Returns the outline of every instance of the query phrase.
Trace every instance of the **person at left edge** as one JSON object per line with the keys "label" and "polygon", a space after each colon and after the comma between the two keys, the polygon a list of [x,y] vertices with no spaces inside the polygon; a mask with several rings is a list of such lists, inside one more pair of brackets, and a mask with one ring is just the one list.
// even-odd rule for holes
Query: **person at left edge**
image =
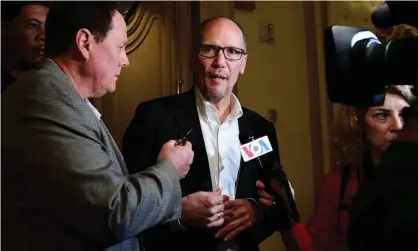
{"label": "person at left edge", "polygon": [[51,2],[39,1],[1,1],[1,20],[2,24],[1,45],[1,93],[14,82],[22,77],[28,71],[38,66],[42,59],[44,54],[45,38],[45,20],[48,13]]}
{"label": "person at left edge", "polygon": [[[136,113],[127,130],[123,140],[123,154],[131,173],[143,170],[155,162],[157,150],[166,139],[174,137],[180,138],[193,127],[193,130],[188,137],[193,146],[195,157],[189,173],[181,182],[183,196],[181,224],[184,228],[182,232],[165,226],[161,226],[151,229],[142,235],[147,251],[166,250],[170,249],[211,251],[224,250],[256,251],[260,242],[275,232],[270,213],[259,204],[256,183],[258,177],[252,161],[244,162],[241,157],[240,148],[240,136],[244,136],[251,130],[256,138],[268,136],[274,151],[260,157],[264,164],[270,161],[280,162],[278,144],[274,126],[254,111],[241,107],[239,100],[232,92],[239,75],[244,73],[247,59],[247,45],[243,30],[236,22],[225,17],[214,17],[203,21],[200,26],[200,34],[194,43],[194,47],[191,57],[197,79],[193,88],[184,94],[159,98],[139,104]],[[231,208],[235,214],[231,217],[229,213]]]}
{"label": "person at left edge", "polygon": [[123,17],[119,11],[120,5],[114,2],[99,2],[65,1],[53,3],[46,20],[45,59],[39,69],[29,71],[22,78],[6,89],[1,98],[2,106],[1,179],[2,185],[2,250],[17,251],[138,251],[140,247],[136,235],[150,227],[167,222],[173,222],[181,216],[181,192],[179,180],[186,175],[193,160],[193,151],[189,141],[183,146],[176,146],[172,138],[160,148],[156,163],[143,172],[129,175],[124,160],[115,142],[101,119],[100,115],[87,98],[96,98],[115,91],[119,73],[130,64],[125,49],[127,42],[127,28]]}

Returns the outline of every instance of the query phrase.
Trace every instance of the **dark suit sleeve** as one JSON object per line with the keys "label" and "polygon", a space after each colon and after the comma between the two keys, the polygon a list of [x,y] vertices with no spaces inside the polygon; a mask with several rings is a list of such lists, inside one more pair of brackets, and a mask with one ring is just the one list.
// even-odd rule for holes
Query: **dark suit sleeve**
{"label": "dark suit sleeve", "polygon": [[[155,114],[159,114],[155,106],[153,106],[149,101],[144,103],[140,103],[137,108],[134,116],[125,133],[123,140],[122,153],[126,162],[129,173],[141,172],[156,162],[155,156],[159,153],[159,147],[156,143],[155,126],[154,118]],[[178,231],[184,231],[184,229],[177,220],[159,226],[160,229],[165,228],[167,232],[168,230]]]}
{"label": "dark suit sleeve", "polygon": [[135,173],[141,171],[154,164],[158,160],[150,158],[150,156],[156,156],[158,153],[159,149],[154,149],[155,133],[155,129],[153,125],[153,109],[149,103],[140,103],[137,108],[134,116],[125,133],[123,140],[122,153],[130,173]]}
{"label": "dark suit sleeve", "polygon": [[350,208],[350,216],[347,228],[347,244],[350,250],[354,251],[363,250],[418,250],[418,247],[416,239],[418,235],[418,188],[417,184],[418,176],[417,161],[418,143],[410,142],[395,141],[387,150],[383,156],[378,167],[374,170],[373,174],[361,183],[352,201]]}
{"label": "dark suit sleeve", "polygon": [[100,247],[106,247],[133,237],[148,228],[180,217],[181,189],[173,164],[165,159],[141,173],[136,173],[129,176],[123,173],[121,163],[117,162],[115,149],[107,147],[112,140],[106,133],[100,133],[101,124],[84,103],[65,99],[65,94],[59,93],[59,97],[55,96],[42,100],[26,100],[26,111],[17,113],[22,115],[10,115],[15,120],[8,122],[9,135],[7,139],[8,147],[1,152],[8,157],[8,162],[16,165],[8,168],[20,168],[19,172],[24,174],[26,195],[30,205],[44,211],[51,216],[51,220]]}

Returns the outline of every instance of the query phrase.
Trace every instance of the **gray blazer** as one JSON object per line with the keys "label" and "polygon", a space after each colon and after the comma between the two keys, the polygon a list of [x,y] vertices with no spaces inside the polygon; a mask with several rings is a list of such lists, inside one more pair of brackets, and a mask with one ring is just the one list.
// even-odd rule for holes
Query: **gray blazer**
{"label": "gray blazer", "polygon": [[95,115],[85,100],[81,99],[71,82],[58,66],[50,61],[45,61],[40,69],[29,73],[21,80],[14,84],[2,94],[2,146],[1,153],[2,167],[2,250],[80,251],[105,250],[131,251],[140,249],[136,235],[150,227],[178,219],[181,214],[181,190],[174,166],[170,161],[162,161],[140,173],[129,175],[122,156],[115,143],[102,121]]}

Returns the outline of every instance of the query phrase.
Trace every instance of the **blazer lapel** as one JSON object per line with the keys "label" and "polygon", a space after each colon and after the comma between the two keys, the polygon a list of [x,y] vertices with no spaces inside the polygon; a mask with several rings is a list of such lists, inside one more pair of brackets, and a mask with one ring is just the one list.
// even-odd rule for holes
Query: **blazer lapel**
{"label": "blazer lapel", "polygon": [[112,148],[114,154],[124,174],[128,174],[129,173],[122,155],[116,143],[108,130],[106,126],[102,120],[100,120],[100,124],[106,136],[109,141],[110,145]]}
{"label": "blazer lapel", "polygon": [[[178,134],[178,138],[182,138],[189,130],[193,128],[193,130],[186,139],[191,142],[193,150],[195,153],[194,160],[189,173],[183,181],[182,183],[194,183],[193,187],[198,187],[199,190],[204,191],[212,191],[212,186],[209,165],[204,140],[197,110],[194,92],[194,88],[178,97],[177,102],[178,108],[175,115],[176,122],[179,129]],[[187,191],[183,192],[187,194]]]}
{"label": "blazer lapel", "polygon": [[[253,161],[244,162],[243,158],[241,157],[239,172],[237,177],[236,186],[236,198],[245,198],[252,194],[255,187],[255,181],[253,185],[250,181],[260,179],[260,174],[255,166]],[[247,114],[244,109],[242,116],[238,120],[240,135],[240,139],[242,145],[249,142],[248,136],[251,129],[248,121]]]}
{"label": "blazer lapel", "polygon": [[195,92],[193,87],[191,90],[181,95],[177,100],[178,108],[175,115],[175,119],[178,127],[178,138],[182,138],[189,130],[193,128],[193,130],[186,139],[191,142],[194,153],[195,153],[193,163],[187,176],[181,181],[184,188],[183,194],[188,194],[187,187],[194,187],[201,191],[212,191],[212,186],[208,158],[206,151],[205,142],[203,138],[202,129],[200,125],[199,116],[196,106],[196,102],[194,92]]}

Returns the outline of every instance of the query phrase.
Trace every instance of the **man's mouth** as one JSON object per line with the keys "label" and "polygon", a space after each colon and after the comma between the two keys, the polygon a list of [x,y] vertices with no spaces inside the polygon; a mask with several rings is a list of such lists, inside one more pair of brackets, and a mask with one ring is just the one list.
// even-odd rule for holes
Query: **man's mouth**
{"label": "man's mouth", "polygon": [[39,47],[34,50],[40,55],[44,55],[44,47]]}
{"label": "man's mouth", "polygon": [[223,80],[227,79],[226,75],[223,74],[211,73],[207,76],[209,76],[209,78],[214,79],[218,79]]}

